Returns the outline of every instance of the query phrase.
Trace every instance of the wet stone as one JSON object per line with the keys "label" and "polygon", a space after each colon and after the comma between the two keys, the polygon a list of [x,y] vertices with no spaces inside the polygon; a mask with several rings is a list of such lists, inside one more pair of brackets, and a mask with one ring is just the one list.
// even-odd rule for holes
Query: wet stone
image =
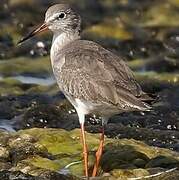
{"label": "wet stone", "polygon": [[[36,128],[34,129],[22,130],[16,133],[11,133],[6,146],[3,150],[8,149],[9,153],[8,159],[4,159],[0,164],[1,171],[10,167],[10,171],[3,171],[5,177],[11,171],[24,173],[38,178],[47,179],[58,178],[60,177],[66,179],[70,178],[75,179],[79,179],[75,176],[82,177],[83,175],[82,148],[80,142],[80,130],[77,129],[70,131],[59,129],[40,129]],[[122,178],[127,177],[136,177],[148,175],[152,175],[148,168],[164,168],[165,171],[169,167],[176,167],[179,161],[179,157],[178,153],[169,150],[149,146],[139,141],[124,139],[114,139],[106,138],[103,157],[100,164],[101,174],[100,172],[101,179],[107,172],[109,177],[113,178],[120,177]],[[98,134],[87,133],[87,142],[89,146],[90,156],[89,161],[91,169],[95,159],[95,152],[98,146],[99,141]],[[67,173],[67,174],[62,175],[63,171]],[[5,151],[1,151],[6,155]]]}
{"label": "wet stone", "polygon": [[36,178],[30,175],[25,174],[21,172],[14,172],[6,170],[2,170],[1,172],[0,170],[0,179],[7,180],[12,180],[16,179],[21,180],[35,180]]}
{"label": "wet stone", "polygon": [[50,171],[43,174],[39,176],[33,176],[23,173],[19,171],[13,171],[4,170],[0,171],[0,179],[7,180],[16,180],[14,179],[23,180],[70,180],[68,179],[73,180],[78,180],[78,178],[76,178],[70,175],[66,175],[65,177],[65,175],[54,172],[50,172]]}
{"label": "wet stone", "polygon": [[144,177],[149,175],[149,172],[147,170],[141,169],[136,169],[132,170],[114,170],[110,173],[114,176],[112,177],[124,179],[137,177]]}
{"label": "wet stone", "polygon": [[4,147],[1,147],[0,145],[0,159],[8,159],[9,155],[9,151]]}
{"label": "wet stone", "polygon": [[[69,114],[68,112],[63,105],[63,104],[59,106],[47,104],[48,105],[38,105],[31,108],[26,112],[25,113],[23,119],[24,127],[30,128],[35,127],[58,127],[69,130],[69,129],[73,129],[78,126],[79,126],[78,118],[77,118],[76,114]],[[70,104],[68,109],[72,108]]]}
{"label": "wet stone", "polygon": [[0,160],[0,170],[9,170],[12,166],[11,162],[8,162],[4,160]]}
{"label": "wet stone", "polygon": [[147,168],[151,168],[158,167],[168,168],[173,169],[171,168],[179,167],[179,162],[175,159],[172,157],[158,156],[158,157],[151,159],[146,165]]}
{"label": "wet stone", "polygon": [[33,137],[27,134],[22,134],[24,135],[16,136],[12,137],[9,141],[8,144],[9,148],[9,152],[11,160],[11,161],[13,164],[17,164],[20,161],[27,158],[27,157],[32,156],[36,154],[40,154],[43,157],[48,157],[48,153],[46,148],[39,145],[36,145],[35,143],[37,140]]}
{"label": "wet stone", "polygon": [[[44,104],[48,104],[52,102],[53,102],[54,99],[48,95],[44,94],[30,94],[26,95],[16,96],[11,95],[7,97],[0,97],[0,118],[3,119],[10,119],[18,115],[19,115],[29,107],[33,107],[35,104],[39,104],[43,103]],[[60,102],[60,96],[58,96]]]}
{"label": "wet stone", "polygon": [[104,151],[103,158],[101,162],[103,170],[105,171],[109,171],[113,169],[118,169],[133,168],[137,168],[137,163],[136,163],[139,159],[143,161],[144,166],[142,167],[145,167],[145,165],[149,160],[149,158],[144,154],[137,151],[130,146],[124,145],[115,146],[108,144],[106,148],[110,150],[106,152],[105,153],[105,149]]}
{"label": "wet stone", "polygon": [[140,158],[137,158],[139,159],[135,159],[132,163],[137,167],[140,168],[145,167],[146,163],[146,161]]}

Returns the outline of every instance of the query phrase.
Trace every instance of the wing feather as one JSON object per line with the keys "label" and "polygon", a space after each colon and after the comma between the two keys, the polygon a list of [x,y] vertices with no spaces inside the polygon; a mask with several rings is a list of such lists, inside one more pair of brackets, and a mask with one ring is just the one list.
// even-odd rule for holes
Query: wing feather
{"label": "wing feather", "polygon": [[149,106],[140,100],[141,94],[144,94],[139,85],[136,81],[132,72],[122,59],[111,52],[105,49],[97,44],[92,42],[86,41],[86,46],[83,40],[83,42],[78,51],[74,51],[73,48],[66,48],[64,52],[59,55],[65,57],[65,62],[61,68],[55,67],[55,73],[57,73],[60,78],[56,80],[63,82],[61,88],[75,98],[96,103],[102,103],[100,102],[109,103],[117,106],[130,107],[145,109],[149,108]]}

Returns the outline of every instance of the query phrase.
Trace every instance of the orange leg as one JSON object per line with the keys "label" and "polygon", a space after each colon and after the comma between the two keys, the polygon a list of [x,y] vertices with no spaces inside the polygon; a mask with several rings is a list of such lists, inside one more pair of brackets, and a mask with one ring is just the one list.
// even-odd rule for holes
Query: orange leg
{"label": "orange leg", "polygon": [[95,177],[97,174],[97,172],[101,158],[103,150],[104,140],[104,125],[102,128],[102,132],[100,136],[100,143],[98,149],[96,153],[96,160],[93,171],[92,176],[93,177]]}
{"label": "orange leg", "polygon": [[81,124],[81,138],[82,136],[81,140],[82,138],[83,150],[84,161],[85,171],[85,176],[88,177],[89,177],[88,172],[88,153],[86,141],[85,132],[84,128],[84,124]]}

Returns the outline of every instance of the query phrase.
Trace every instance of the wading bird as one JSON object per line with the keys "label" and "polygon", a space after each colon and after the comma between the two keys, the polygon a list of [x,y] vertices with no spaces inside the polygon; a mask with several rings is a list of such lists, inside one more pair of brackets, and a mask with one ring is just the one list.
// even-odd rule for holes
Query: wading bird
{"label": "wading bird", "polygon": [[44,23],[19,42],[20,43],[41,32],[47,30],[51,30],[53,33],[53,38],[50,55],[53,71],[60,89],[75,108],[78,115],[81,128],[81,132],[83,148],[85,176],[89,178],[88,167],[88,153],[85,135],[84,125],[85,121],[85,115],[90,114],[94,114],[100,116],[102,119],[102,130],[99,147],[96,153],[96,160],[92,174],[93,177],[97,175],[97,172],[102,153],[104,141],[104,127],[107,123],[109,118],[114,115],[124,112],[137,111],[147,111],[152,108],[144,102],[149,99],[150,99],[148,95],[142,91],[140,86],[135,80],[132,72],[122,59],[122,58],[112,53],[93,41],[81,40],[81,19],[78,13],[77,13],[67,4],[57,4],[52,6],[47,10]]}

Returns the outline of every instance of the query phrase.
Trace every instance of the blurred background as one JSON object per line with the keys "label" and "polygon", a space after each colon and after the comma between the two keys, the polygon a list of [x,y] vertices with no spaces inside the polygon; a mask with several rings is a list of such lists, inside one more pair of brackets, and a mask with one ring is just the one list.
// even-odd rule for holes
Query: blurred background
{"label": "blurred background", "polygon": [[[106,135],[110,137],[123,138],[133,138],[138,140],[142,140],[151,145],[168,148],[179,152],[179,55],[179,0],[74,0],[68,0],[67,2],[72,4],[81,15],[83,20],[83,38],[95,41],[114,52],[121,55],[133,70],[144,91],[155,94],[158,98],[154,105],[154,110],[149,113],[133,113],[123,114],[111,118],[109,127],[106,131]],[[35,27],[42,23],[44,19],[44,14],[46,10],[50,5],[63,2],[59,0],[1,0],[0,9],[0,127],[9,131],[15,131],[28,128],[37,127],[45,127],[64,128],[68,130],[75,128],[79,126],[76,114],[72,107],[60,92],[55,82],[52,72],[49,55],[52,36],[50,32],[37,36],[18,47],[17,42]],[[87,130],[93,132],[98,132],[99,122],[92,117],[88,117]]]}

